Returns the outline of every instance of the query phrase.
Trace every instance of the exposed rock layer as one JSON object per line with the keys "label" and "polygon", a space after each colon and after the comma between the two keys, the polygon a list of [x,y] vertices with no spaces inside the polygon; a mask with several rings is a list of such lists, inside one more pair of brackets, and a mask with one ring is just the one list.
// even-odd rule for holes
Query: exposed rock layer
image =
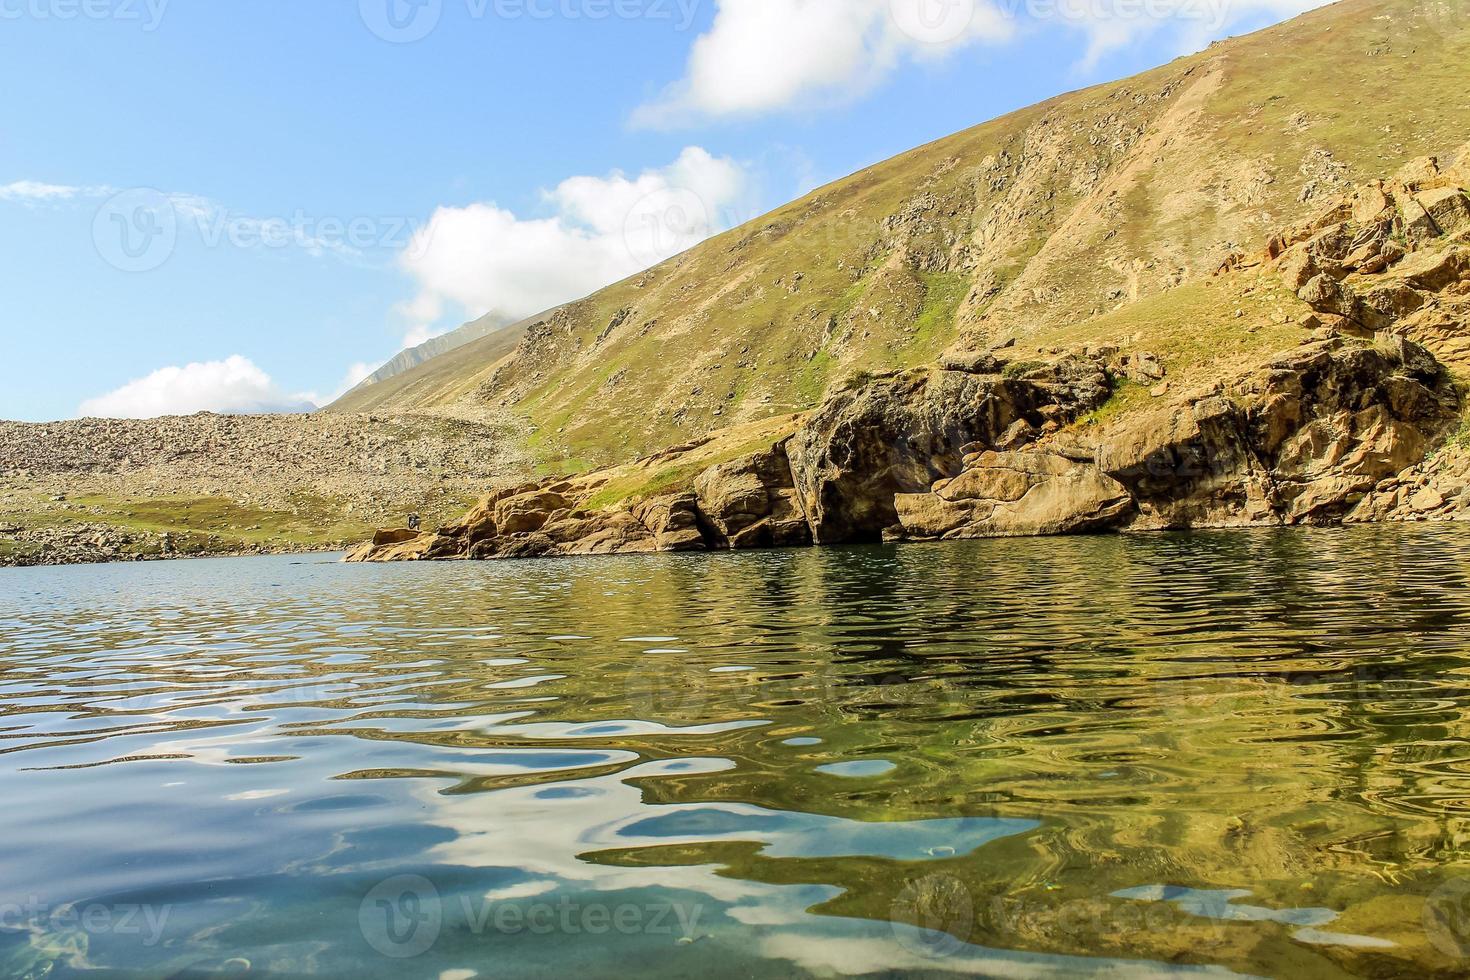
{"label": "exposed rock layer", "polygon": [[[890,540],[921,540],[1084,533],[1112,530],[1333,523],[1344,519],[1386,480],[1416,463],[1459,413],[1459,397],[1446,372],[1428,352],[1399,336],[1370,341],[1337,337],[1311,341],[1225,388],[1117,426],[1105,441],[1084,447],[1056,427],[1106,400],[1109,376],[1099,361],[1072,356],[1016,379],[939,370],[881,378],[840,394],[788,439],[766,450],[709,468],[694,481],[694,489],[595,512],[585,510],[566,481],[517,488],[489,498],[463,520],[434,534],[384,532],[352,556],[352,560],[477,559],[664,552]],[[1024,446],[1003,452],[988,447],[1020,430]]]}

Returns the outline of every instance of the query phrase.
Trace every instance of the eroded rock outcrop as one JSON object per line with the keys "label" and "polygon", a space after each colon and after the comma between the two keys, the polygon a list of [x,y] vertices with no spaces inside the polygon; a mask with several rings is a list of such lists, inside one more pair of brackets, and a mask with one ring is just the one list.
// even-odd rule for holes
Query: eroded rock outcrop
{"label": "eroded rock outcrop", "polygon": [[1111,381],[1101,360],[1069,355],[1045,365],[1007,364],[1002,375],[951,371],[917,372],[878,378],[836,394],[814,413],[793,437],[789,450],[798,493],[816,544],[876,540],[899,521],[895,497],[927,491],[935,482],[955,475],[971,450],[1027,440],[1058,428],[1102,404],[1111,392]]}
{"label": "eroded rock outcrop", "polygon": [[1458,415],[1459,398],[1447,374],[1428,352],[1400,337],[1384,337],[1376,344],[1341,338],[1312,342],[1215,392],[1130,418],[1114,426],[1089,447],[1058,439],[1014,452],[981,452],[967,456],[957,474],[935,482],[929,492],[900,494],[895,499],[899,527],[890,530],[889,539],[946,539],[1086,533],[1106,530],[1216,527],[1261,524],[1325,523],[1340,520],[1379,482],[1422,459],[1431,442]]}
{"label": "eroded rock outcrop", "polygon": [[1141,417],[1124,425],[1098,450],[1098,466],[1128,489],[1140,510],[1134,528],[1220,527],[1262,523],[1326,523],[1338,520],[1382,479],[1416,462],[1459,413],[1459,398],[1447,374],[1428,352],[1400,338],[1387,338],[1376,344],[1338,337],[1304,345],[1214,394],[1176,407],[1165,416]]}
{"label": "eroded rock outcrop", "polygon": [[414,535],[410,532],[384,532],[349,557],[348,561],[375,561],[532,558],[801,546],[811,544],[810,530],[798,504],[783,442],[767,449],[710,467],[698,477],[693,490],[631,501],[611,508],[589,509],[587,498],[599,487],[598,481],[582,484],[564,480],[503,490],[479,503],[465,518],[430,535]]}
{"label": "eroded rock outcrop", "polygon": [[1391,180],[1373,182],[1326,206],[1315,218],[1282,231],[1269,242],[1264,258],[1288,287],[1325,318],[1327,326],[1366,334],[1392,329],[1397,323],[1437,303],[1436,294],[1462,282],[1470,268],[1470,198],[1464,188],[1470,181],[1470,148],[1469,144],[1454,166],[1442,167],[1437,159],[1428,157],[1410,163]]}
{"label": "eroded rock outcrop", "polygon": [[711,466],[693,480],[693,489],[593,511],[576,485],[562,480],[504,491],[438,533],[383,532],[350,560],[497,559],[778,547],[877,540],[924,540],[1093,533],[1102,531],[1332,523],[1356,513],[1383,482],[1418,462],[1460,414],[1459,396],[1443,366],[1424,348],[1393,334],[1371,340],[1337,336],[1308,342],[1225,386],[1127,417],[1084,446],[1065,424],[1106,401],[1111,383],[1104,350],[1023,368],[1016,377],[937,370],[880,378],[840,393],[785,440],[748,456]]}
{"label": "eroded rock outcrop", "polygon": [[714,547],[735,548],[804,546],[812,543],[811,531],[797,496],[786,442],[769,449],[729,463],[717,465],[706,471],[696,481],[692,505],[701,517]]}

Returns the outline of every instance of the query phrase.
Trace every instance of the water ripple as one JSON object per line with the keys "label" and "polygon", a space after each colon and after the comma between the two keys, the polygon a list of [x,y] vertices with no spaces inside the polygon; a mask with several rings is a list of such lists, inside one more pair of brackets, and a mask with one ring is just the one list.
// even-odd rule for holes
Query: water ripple
{"label": "water ripple", "polygon": [[[1460,976],[1458,919],[1439,915],[1470,883],[1470,533],[1411,527],[854,549],[507,564],[349,568],[320,560],[272,559],[0,572],[0,789],[16,804],[0,812],[1,901],[52,911],[0,926],[0,974],[91,968],[166,976],[247,960],[289,975],[393,972],[360,916],[383,881],[427,880],[444,922],[418,964],[429,975],[598,973],[598,964],[627,961],[649,975],[927,974],[1102,975]],[[495,929],[497,913],[596,907],[639,910],[641,928],[627,934]],[[80,928],[55,911],[95,903],[172,909],[165,937]],[[699,920],[676,934],[652,929],[648,909]]]}

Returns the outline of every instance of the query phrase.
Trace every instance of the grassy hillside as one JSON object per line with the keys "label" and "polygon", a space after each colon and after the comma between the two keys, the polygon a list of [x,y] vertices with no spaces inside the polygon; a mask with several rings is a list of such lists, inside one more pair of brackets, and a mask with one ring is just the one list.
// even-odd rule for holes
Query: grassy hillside
{"label": "grassy hillside", "polygon": [[927,363],[962,333],[1044,347],[1095,338],[1155,343],[1178,368],[1263,345],[1293,297],[1221,296],[1205,282],[1234,249],[1256,250],[1269,231],[1312,210],[1320,199],[1363,179],[1390,173],[1415,156],[1452,149],[1470,137],[1470,101],[1463,95],[1470,54],[1470,1],[1346,0],[1266,31],[1226,42],[1134,78],[1059,97],[910,152],[840,181],[634,277],[529,324],[513,357],[502,347],[473,345],[428,362],[348,408],[457,414],[507,408],[528,422],[531,450],[548,466],[575,469],[622,461],[732,425],[783,416],[813,406],[831,384],[858,372]]}

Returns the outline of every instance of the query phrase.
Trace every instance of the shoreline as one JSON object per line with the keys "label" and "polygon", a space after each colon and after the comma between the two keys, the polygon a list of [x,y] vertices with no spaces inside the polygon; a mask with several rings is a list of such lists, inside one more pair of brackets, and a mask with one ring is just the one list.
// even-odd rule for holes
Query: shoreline
{"label": "shoreline", "polygon": [[224,559],[297,555],[312,555],[345,554],[349,547],[342,545],[311,545],[297,547],[234,549],[198,553],[142,554],[134,556],[114,556],[55,561],[13,561],[6,557],[0,557],[0,572],[12,569],[83,567],[180,562],[214,559]]}
{"label": "shoreline", "polygon": [[[1272,532],[1349,531],[1367,528],[1470,525],[1470,511],[1444,515],[1424,515],[1414,518],[1394,517],[1378,520],[1312,524],[1229,524],[1171,528],[1136,528],[1075,534],[1037,534],[929,539],[911,538],[880,541],[774,546],[753,548],[686,551],[615,552],[599,554],[550,554],[532,558],[509,559],[536,562],[647,557],[670,555],[708,557],[743,554],[758,554],[776,551],[811,551],[863,547],[922,547],[990,541],[1017,541],[1088,538],[1134,539],[1161,536]],[[352,551],[350,546],[312,547],[271,550],[246,550],[129,558],[104,558],[99,560],[19,564],[0,562],[0,575],[9,570],[165,563],[226,559],[296,556],[343,556],[332,564],[394,564],[382,561],[352,562],[347,560]],[[462,557],[416,562],[422,564],[476,563],[480,560]]]}

